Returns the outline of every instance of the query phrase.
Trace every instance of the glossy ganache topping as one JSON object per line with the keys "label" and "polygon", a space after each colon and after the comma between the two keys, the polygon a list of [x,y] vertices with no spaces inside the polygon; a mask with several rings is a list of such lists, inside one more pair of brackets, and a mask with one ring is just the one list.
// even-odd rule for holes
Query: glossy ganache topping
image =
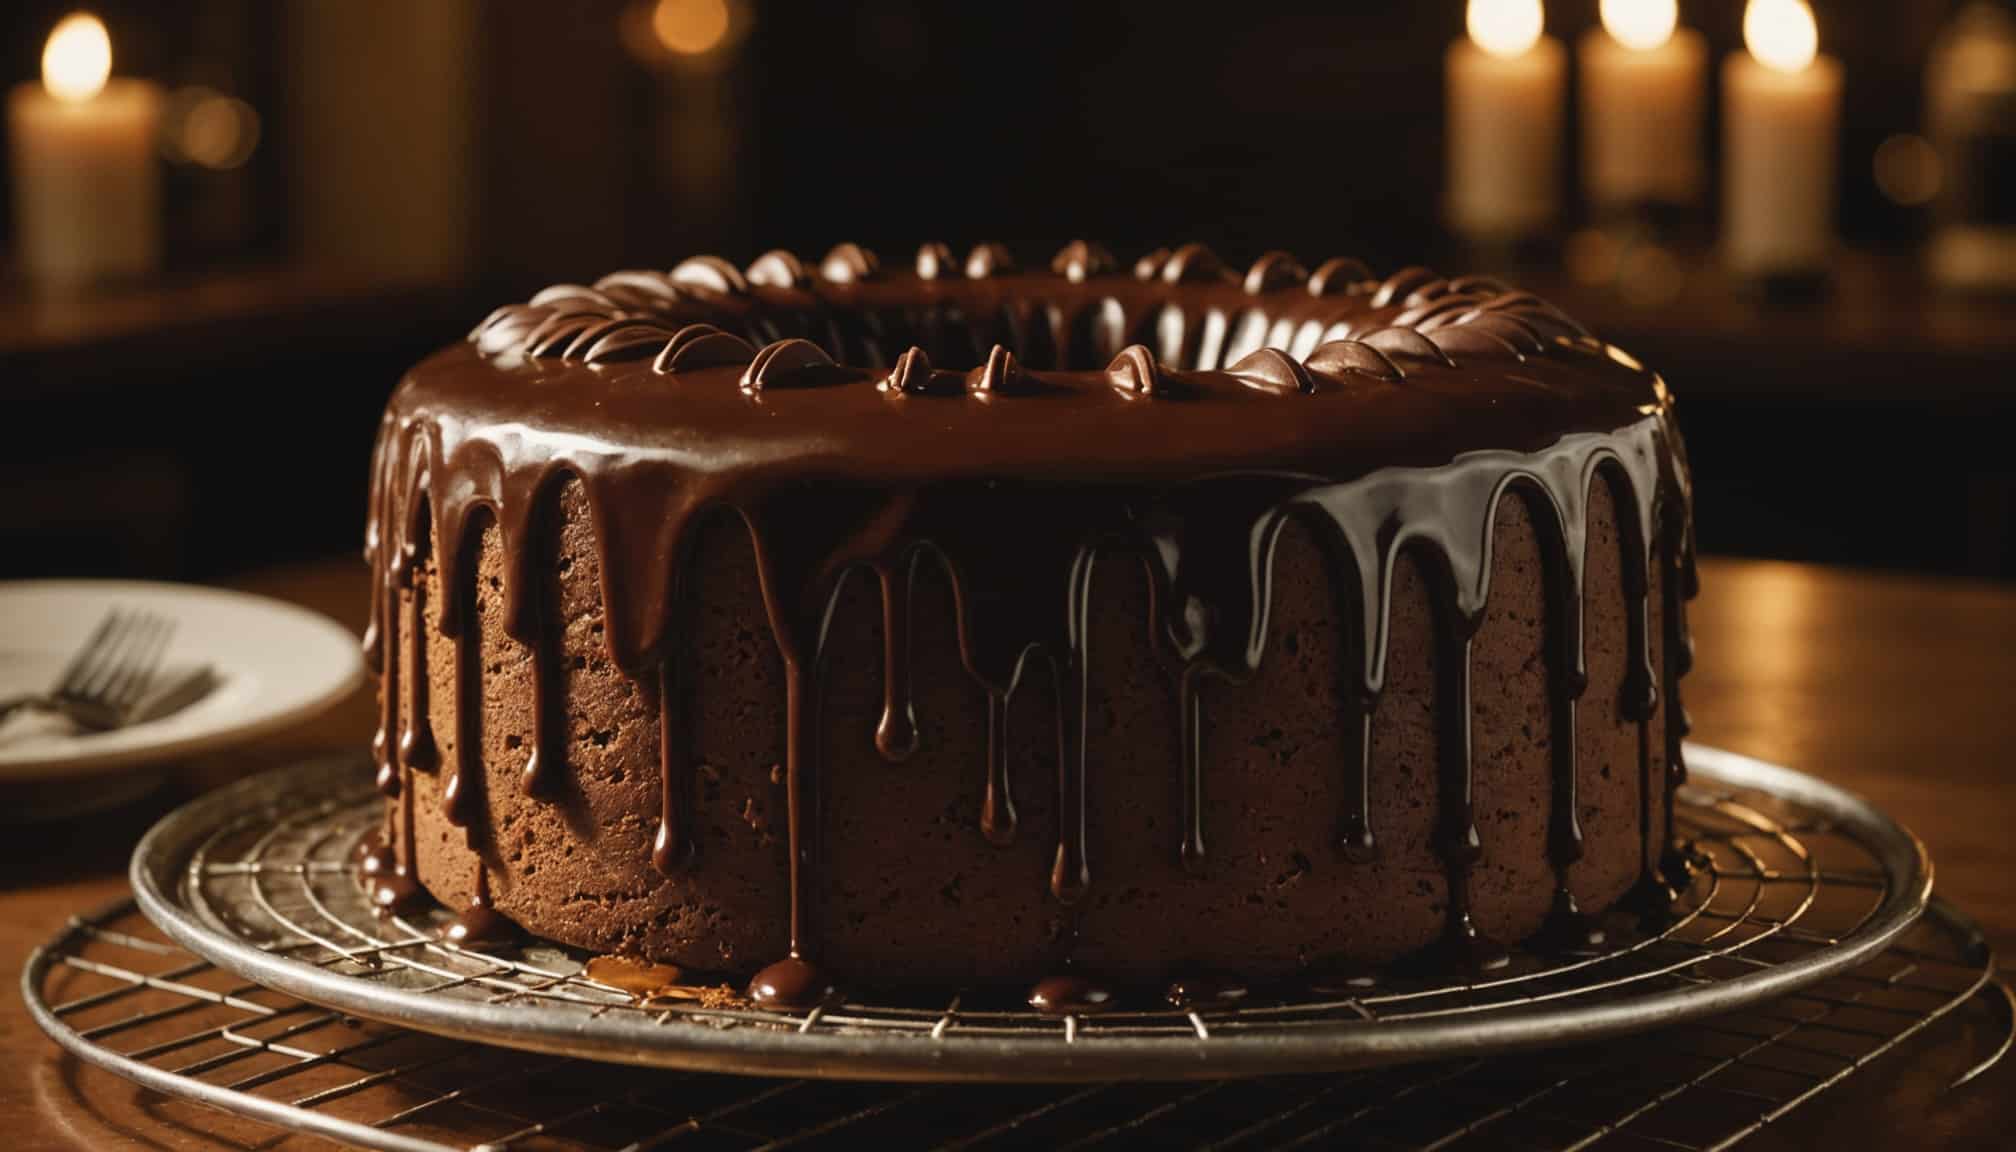
{"label": "glossy ganache topping", "polygon": [[[1189,862],[1205,855],[1196,681],[1249,675],[1264,656],[1271,543],[1288,518],[1310,518],[1336,554],[1355,654],[1349,722],[1368,734],[1384,678],[1389,576],[1398,549],[1417,544],[1436,553],[1454,660],[1462,660],[1489,590],[1489,530],[1498,499],[1521,490],[1548,512],[1565,578],[1555,590],[1559,695],[1579,694],[1581,574],[1587,490],[1601,474],[1623,485],[1637,596],[1654,565],[1667,565],[1674,667],[1653,669],[1643,627],[1633,635],[1635,699],[1644,716],[1685,670],[1682,598],[1693,594],[1689,482],[1664,383],[1543,300],[1487,277],[1446,278],[1416,267],[1381,278],[1348,257],[1308,266],[1279,251],[1235,269],[1198,244],[1151,252],[1127,267],[1098,245],[1077,241],[1030,270],[999,245],[924,245],[905,269],[849,243],[810,264],[780,249],[741,267],[713,256],[551,288],[498,310],[400,384],[380,430],[366,552],[378,575],[369,649],[383,667],[380,787],[398,797],[403,773],[435,769],[423,700],[401,709],[396,631],[423,618],[398,619],[418,562],[431,555],[445,593],[437,630],[460,648],[467,631],[471,527],[496,522],[505,554],[504,628],[535,652],[536,728],[522,776],[529,793],[566,765],[560,722],[545,723],[560,674],[537,588],[552,551],[538,512],[565,478],[579,480],[594,514],[609,656],[662,702],[664,776],[654,861],[666,874],[697,866],[674,658],[688,529],[715,508],[739,512],[755,542],[763,599],[786,675],[792,951],[753,984],[758,999],[785,1004],[826,994],[808,872],[820,863],[803,800],[817,774],[802,727],[815,714],[825,613],[847,569],[872,569],[883,591],[888,651],[878,748],[900,760],[918,739],[907,691],[908,586],[914,563],[941,563],[958,589],[962,660],[989,697],[993,727],[980,829],[997,844],[1015,838],[1014,791],[1001,747],[1007,702],[1035,660],[1058,699],[1062,823],[1050,888],[1067,907],[1099,880],[1084,851],[1085,594],[1096,553],[1120,545],[1148,555],[1156,579],[1155,626],[1182,686],[1184,821],[1169,849]],[[1466,726],[1440,774],[1452,945],[1487,962],[1493,950],[1468,923],[1468,870],[1475,857]],[[1361,739],[1339,837],[1346,851],[1372,853]],[[1565,869],[1580,853],[1572,816],[1554,844],[1563,914],[1574,911]],[[475,765],[448,765],[448,818],[465,822]],[[1573,814],[1574,739],[1557,739],[1556,804]],[[393,825],[394,875],[411,879],[410,817]],[[1674,702],[1665,739],[1675,785],[1683,711]]]}

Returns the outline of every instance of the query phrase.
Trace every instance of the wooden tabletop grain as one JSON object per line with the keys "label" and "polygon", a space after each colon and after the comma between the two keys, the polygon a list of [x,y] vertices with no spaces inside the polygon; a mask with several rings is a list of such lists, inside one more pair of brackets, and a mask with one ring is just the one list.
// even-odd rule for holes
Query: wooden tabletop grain
{"label": "wooden tabletop grain", "polygon": [[[1917,832],[1931,847],[1938,891],[1974,916],[2003,956],[2016,956],[2016,727],[2016,589],[1762,562],[1711,560],[1703,564],[1703,594],[1691,613],[1700,658],[1685,688],[1697,740],[1820,774],[1874,801]],[[75,913],[101,905],[125,892],[124,865],[134,839],[168,806],[200,789],[306,753],[360,746],[368,737],[373,716],[366,690],[287,736],[173,769],[167,786],[153,798],[70,826],[0,827],[0,960],[10,982],[0,994],[0,1140],[6,1147],[200,1149],[271,1147],[270,1132],[191,1107],[164,1108],[156,1097],[61,1056],[28,1019],[11,986],[28,952]],[[1912,1115],[1883,1115],[1818,1101],[1797,1127],[1763,1134],[1759,1146],[2006,1147],[2016,1128],[2016,1060]],[[314,608],[360,630],[365,610],[364,571],[354,560],[262,573],[241,586]],[[1903,1076],[1880,1063],[1858,1077]],[[321,1145],[299,1137],[287,1147]]]}

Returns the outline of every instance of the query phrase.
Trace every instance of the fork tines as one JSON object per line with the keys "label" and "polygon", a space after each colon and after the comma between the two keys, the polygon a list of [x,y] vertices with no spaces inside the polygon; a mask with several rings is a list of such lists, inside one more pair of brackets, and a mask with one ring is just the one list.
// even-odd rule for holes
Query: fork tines
{"label": "fork tines", "polygon": [[107,614],[65,671],[55,695],[71,702],[96,705],[121,715],[139,703],[150,686],[174,631],[174,621],[146,610],[114,609]]}

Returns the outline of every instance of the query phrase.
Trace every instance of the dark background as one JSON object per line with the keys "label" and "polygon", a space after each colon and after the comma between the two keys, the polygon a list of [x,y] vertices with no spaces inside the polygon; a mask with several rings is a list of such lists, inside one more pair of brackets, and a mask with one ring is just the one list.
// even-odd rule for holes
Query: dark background
{"label": "dark background", "polygon": [[[243,168],[167,168],[168,272],[162,283],[64,299],[17,284],[0,297],[0,378],[10,459],[1,478],[0,576],[115,574],[204,578],[359,546],[366,459],[377,412],[403,366],[459,335],[492,306],[548,284],[715,251],[739,262],[778,245],[810,256],[855,239],[902,263],[921,241],[1003,241],[1028,263],[1083,235],[1123,255],[1196,239],[1240,263],[1267,249],[1363,257],[1380,271],[1429,260],[1449,270],[1502,263],[1504,255],[1464,251],[1439,229],[1443,50],[1462,31],[1462,2],[1174,4],[736,3],[728,44],[700,62],[648,50],[649,4],[355,0],[123,0],[96,8],[113,33],[116,73],[221,89],[259,110],[263,133]],[[1951,298],[1923,286],[1916,263],[1929,212],[1887,200],[1872,177],[1872,154],[1886,136],[1921,130],[1925,55],[1954,3],[1818,1],[1822,47],[1845,66],[1839,182],[1844,255],[1829,287],[1781,300],[1726,282],[1706,254],[1713,204],[1675,228],[1680,285],[1651,302],[1562,272],[1559,237],[1519,256],[1521,276],[1660,370],[1677,391],[1699,482],[1699,543],[1710,551],[2016,577],[2016,463],[2006,447],[2016,364],[2016,310],[2008,300]],[[1681,19],[1710,40],[1709,189],[1714,189],[1718,61],[1740,45],[1741,0],[1688,0]],[[35,77],[43,37],[66,6],[32,1],[0,10],[7,79]],[[1548,3],[1548,34],[1571,41],[1596,23],[1596,0]],[[1588,220],[1574,193],[1571,146],[1564,155],[1564,234]]]}

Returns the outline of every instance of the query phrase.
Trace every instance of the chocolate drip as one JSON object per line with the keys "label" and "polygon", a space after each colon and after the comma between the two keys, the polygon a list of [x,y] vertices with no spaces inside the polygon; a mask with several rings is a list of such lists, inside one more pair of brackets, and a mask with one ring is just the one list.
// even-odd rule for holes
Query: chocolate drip
{"label": "chocolate drip", "polygon": [[1373,702],[1360,697],[1353,689],[1345,692],[1344,701],[1348,710],[1341,726],[1347,735],[1344,742],[1346,751],[1344,804],[1338,844],[1348,859],[1361,862],[1372,860],[1377,853],[1377,841],[1370,823],[1370,772]]}
{"label": "chocolate drip", "polygon": [[[388,864],[385,852],[376,852],[364,862],[378,865],[366,871],[370,898],[380,915],[400,915],[413,911],[424,904],[427,894],[418,879],[414,833],[413,790],[408,779],[402,783],[397,795]],[[410,768],[397,770],[403,773],[410,772]]]}
{"label": "chocolate drip", "polygon": [[[365,631],[361,639],[364,664],[368,668],[379,668],[382,663],[383,636],[380,619],[382,593],[383,525],[386,521],[384,506],[394,485],[386,480],[393,461],[392,445],[396,442],[396,422],[390,408],[381,417],[376,435],[368,484],[367,513],[363,558],[372,578],[369,582],[369,607]],[[374,763],[383,758],[374,751]]]}
{"label": "chocolate drip", "polygon": [[[478,830],[474,817],[482,808],[479,794],[485,780],[482,758],[482,706],[480,632],[472,627],[459,627],[452,636],[455,673],[455,762],[442,791],[442,813],[449,823],[464,827],[470,847],[474,847]],[[446,568],[437,570],[448,598],[463,600],[463,618],[474,617],[474,581],[451,586]],[[450,622],[444,612],[444,624]]]}
{"label": "chocolate drip", "polygon": [[1692,666],[1692,642],[1685,619],[1687,591],[1696,582],[1690,555],[1684,554],[1686,531],[1683,512],[1673,503],[1665,506],[1669,523],[1661,534],[1661,556],[1665,565],[1662,582],[1662,667],[1666,706],[1664,733],[1666,761],[1663,814],[1661,871],[1664,884],[1676,891],[1685,889],[1692,871],[1692,861],[1675,834],[1675,802],[1677,790],[1687,779],[1683,741],[1692,727],[1682,700],[1680,680]]}
{"label": "chocolate drip", "polygon": [[439,763],[438,749],[432,729],[427,648],[426,598],[428,582],[423,573],[416,572],[412,580],[408,629],[412,663],[408,702],[398,746],[399,760],[408,767],[431,772]]}
{"label": "chocolate drip", "polygon": [[1059,839],[1050,880],[1051,893],[1066,906],[1079,902],[1092,882],[1086,851],[1086,798],[1088,765],[1086,751],[1086,709],[1088,686],[1089,595],[1095,554],[1089,545],[1080,548],[1070,570],[1066,595],[1067,647],[1060,660],[1053,661],[1053,681],[1058,721],[1060,806]]}
{"label": "chocolate drip", "polygon": [[404,565],[395,547],[388,547],[388,552],[378,583],[382,586],[377,596],[376,615],[380,622],[377,638],[381,660],[380,687],[380,721],[371,746],[376,769],[375,785],[387,797],[397,797],[401,789],[401,766],[395,734],[398,725],[400,657],[397,622]]}
{"label": "chocolate drip", "polygon": [[[1268,254],[1241,279],[1197,245],[1150,257],[1127,279],[1103,251],[1081,243],[1058,255],[1055,276],[1023,275],[991,249],[958,278],[948,252],[932,247],[919,260],[933,280],[883,272],[871,252],[842,245],[811,276],[787,253],[766,254],[745,274],[713,260],[552,290],[494,314],[472,335],[476,348],[443,352],[405,382],[381,431],[366,552],[379,571],[370,642],[382,668],[380,785],[399,793],[399,760],[383,744],[400,717],[398,610],[420,539],[436,546],[442,632],[456,639],[458,734],[449,818],[468,823],[466,788],[480,777],[480,671],[471,604],[475,511],[496,516],[505,556],[504,631],[532,651],[535,721],[524,784],[538,794],[565,768],[561,629],[545,528],[562,478],[582,485],[599,557],[605,646],[616,667],[657,689],[662,807],[652,861],[668,874],[689,862],[695,840],[680,565],[688,528],[708,508],[734,508],[751,531],[770,628],[784,666],[790,953],[750,985],[759,1003],[802,1007],[831,992],[816,966],[821,773],[816,757],[826,623],[845,572],[866,567],[882,584],[885,701],[875,743],[893,761],[914,749],[910,589],[918,556],[931,556],[951,577],[962,664],[986,693],[989,732],[979,830],[997,844],[1017,834],[1006,716],[1032,656],[1056,697],[1060,815],[1050,889],[1060,903],[1077,905],[1093,880],[1087,849],[1088,594],[1100,550],[1149,557],[1157,640],[1179,681],[1181,829],[1170,850],[1191,864],[1204,859],[1209,790],[1199,687],[1207,676],[1242,682],[1259,666],[1267,637],[1274,545],[1288,515],[1316,528],[1337,585],[1347,654],[1340,842],[1348,857],[1372,855],[1370,735],[1385,679],[1394,565],[1402,548],[1419,547],[1438,577],[1439,848],[1448,878],[1448,951],[1479,967],[1500,957],[1471,924],[1470,875],[1482,851],[1473,810],[1468,648],[1489,591],[1492,516],[1509,489],[1530,500],[1548,564],[1553,755],[1549,848],[1560,906],[1573,910],[1566,870],[1580,855],[1574,733],[1584,674],[1581,611],[1588,486],[1617,485],[1631,625],[1627,712],[1639,721],[1645,774],[1658,683],[1666,683],[1669,774],[1641,789],[1649,858],[1651,787],[1678,785],[1686,596],[1693,592],[1685,468],[1663,385],[1539,300],[1491,282],[1406,270],[1379,283],[1356,261],[1327,261],[1309,278],[1287,254]],[[1664,667],[1650,668],[1648,576],[1656,549],[1664,564]],[[414,594],[414,667],[425,680],[424,593]],[[410,788],[395,872],[410,879]]]}
{"label": "chocolate drip", "polygon": [[1569,869],[1584,856],[1584,838],[1579,816],[1577,739],[1579,702],[1587,689],[1588,675],[1584,642],[1585,578],[1587,559],[1587,498],[1593,484],[1606,483],[1601,474],[1613,465],[1599,458],[1578,477],[1569,502],[1554,501],[1547,489],[1530,487],[1528,506],[1553,515],[1535,515],[1541,527],[1550,628],[1546,645],[1550,682],[1551,809],[1547,833],[1549,858],[1555,873],[1555,892],[1543,938],[1556,946],[1574,948],[1601,942],[1605,933],[1598,923],[1582,912],[1569,883]]}
{"label": "chocolate drip", "polygon": [[1653,777],[1651,723],[1660,703],[1660,674],[1652,667],[1650,574],[1653,560],[1650,554],[1656,543],[1643,538],[1646,530],[1632,525],[1632,546],[1626,549],[1624,580],[1628,605],[1626,674],[1622,702],[1624,715],[1638,724],[1638,768],[1641,877],[1633,900],[1646,912],[1661,912],[1670,901],[1670,893],[1659,879],[1656,858],[1651,845],[1653,833],[1652,790],[1665,787],[1665,781]]}
{"label": "chocolate drip", "polygon": [[1441,627],[1436,664],[1441,683],[1437,710],[1443,726],[1440,736],[1440,792],[1436,847],[1445,864],[1448,895],[1444,941],[1436,947],[1442,961],[1461,971],[1484,972],[1505,966],[1510,956],[1503,946],[1483,935],[1474,925],[1471,876],[1484,851],[1475,822],[1474,799],[1474,769],[1471,723],[1471,646],[1476,624],[1475,618],[1455,620],[1456,628]]}
{"label": "chocolate drip", "polygon": [[441,935],[446,942],[460,947],[479,947],[509,944],[521,935],[518,926],[496,910],[492,902],[487,868],[479,858],[475,867],[474,893],[468,905],[442,930]]}
{"label": "chocolate drip", "polygon": [[1186,868],[1201,867],[1205,855],[1203,820],[1202,721],[1199,682],[1207,670],[1192,664],[1180,672],[1178,691],[1179,723],[1179,792],[1181,841],[1179,847],[1179,858]]}
{"label": "chocolate drip", "polygon": [[911,688],[910,657],[910,596],[914,565],[907,555],[897,564],[876,569],[882,595],[884,622],[884,706],[875,734],[875,744],[884,757],[893,762],[905,761],[917,748],[917,727]]}
{"label": "chocolate drip", "polygon": [[[528,755],[521,771],[521,788],[527,796],[545,794],[551,785],[550,778],[564,769],[565,759],[564,744],[565,718],[558,715],[559,680],[562,675],[556,630],[559,623],[543,611],[535,611],[531,627],[532,736]],[[541,592],[529,591],[532,596],[542,596]]]}
{"label": "chocolate drip", "polygon": [[360,879],[368,888],[379,874],[393,871],[397,864],[382,827],[372,831],[358,841],[353,849],[352,858],[357,868]]}
{"label": "chocolate drip", "polygon": [[660,731],[660,816],[653,843],[652,862],[660,873],[670,875],[687,866],[698,847],[690,831],[689,808],[692,802],[691,747],[686,721],[688,688],[677,674],[673,661],[668,658],[658,668],[657,689]]}
{"label": "chocolate drip", "polygon": [[988,728],[983,799],[980,826],[984,836],[996,846],[1008,846],[1016,840],[1017,816],[1007,766],[1007,694],[991,690],[987,692]]}

